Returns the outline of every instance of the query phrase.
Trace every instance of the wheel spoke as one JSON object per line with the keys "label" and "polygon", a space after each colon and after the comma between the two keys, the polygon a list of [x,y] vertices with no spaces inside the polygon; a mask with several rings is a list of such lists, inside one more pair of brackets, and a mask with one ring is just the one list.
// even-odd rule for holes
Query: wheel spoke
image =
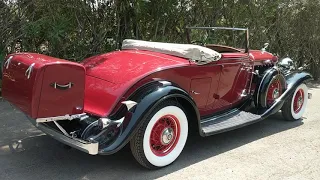
{"label": "wheel spoke", "polygon": [[303,106],[304,100],[304,93],[302,89],[299,89],[295,95],[294,99],[293,106],[294,113],[297,113],[295,114],[299,113]]}
{"label": "wheel spoke", "polygon": [[267,94],[266,101],[268,106],[271,106],[275,101],[282,93],[282,89],[280,80],[278,79],[276,79],[272,81],[267,90]]}
{"label": "wheel spoke", "polygon": [[180,134],[180,128],[178,119],[175,116],[171,115],[167,115],[165,116],[160,118],[155,124],[152,129],[152,132],[150,136],[150,145],[153,152],[158,156],[163,156],[171,152],[174,148],[178,140],[178,138]]}

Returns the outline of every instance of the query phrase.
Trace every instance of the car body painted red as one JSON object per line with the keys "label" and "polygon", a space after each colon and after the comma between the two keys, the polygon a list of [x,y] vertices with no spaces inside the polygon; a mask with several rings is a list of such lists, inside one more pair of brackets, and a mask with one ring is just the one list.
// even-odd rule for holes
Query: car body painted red
{"label": "car body painted red", "polygon": [[[109,115],[115,106],[125,99],[136,89],[132,86],[140,81],[146,82],[156,78],[165,80],[169,80],[177,84],[186,91],[190,93],[195,100],[202,116],[209,115],[215,112],[229,108],[233,105],[237,104],[241,99],[241,94],[244,88],[249,92],[250,72],[246,69],[253,69],[253,61],[249,58],[247,53],[226,53],[222,54],[221,61],[213,62],[204,66],[200,66],[183,58],[177,57],[155,52],[136,50],[127,50],[123,51],[118,51],[97,56],[84,60],[83,64],[86,68],[87,75],[86,82],[85,111],[103,117]],[[198,95],[192,93],[193,91],[200,94]]]}
{"label": "car body painted red", "polygon": [[[246,69],[253,69],[253,64],[258,65],[263,64],[263,61],[277,59],[271,53],[255,50],[250,51],[250,54],[242,52],[234,53],[222,53],[222,57],[220,61],[201,66],[185,59],[156,52],[136,50],[126,50],[122,51],[117,51],[92,57],[85,60],[81,63],[85,68],[86,72],[85,82],[85,95],[70,93],[74,96],[68,96],[73,103],[76,95],[78,98],[73,107],[75,109],[84,107],[84,111],[101,117],[105,117],[111,114],[114,109],[136,89],[132,86],[140,81],[147,82],[156,78],[165,80],[169,79],[191,94],[200,110],[201,116],[205,116],[223,110],[227,109],[241,101],[241,94],[243,90],[249,91],[250,79],[251,73]],[[34,71],[29,81],[25,81],[26,77],[22,75],[20,80],[17,76],[9,81],[4,80],[3,95],[8,97],[25,112],[30,113],[32,117],[49,117],[57,114],[62,115],[67,113],[63,110],[58,110],[59,108],[66,109],[64,106],[50,107],[51,97],[60,97],[56,95],[54,96],[55,92],[45,91],[48,95],[42,94],[42,98],[49,98],[40,102],[40,95],[36,96],[35,94],[40,94],[41,83],[37,86],[30,84],[21,85],[21,88],[16,87],[17,83],[5,84],[8,82],[35,82],[52,83],[49,79],[43,80],[43,75],[36,76],[38,71],[44,72],[44,67],[56,65],[66,66],[67,65],[74,69],[83,69],[80,64],[75,63],[43,55],[32,53],[14,54],[14,59],[10,65],[15,67],[17,62],[24,64],[23,69],[18,69],[25,72],[31,63],[35,62]],[[61,84],[67,84],[66,80],[63,80],[64,72],[71,71],[68,69],[54,69],[52,73],[47,68],[47,77],[59,79]],[[20,96],[10,95],[11,88],[20,92],[23,87],[26,94]],[[9,79],[12,75],[14,68],[8,68],[4,73],[4,77]],[[84,75],[76,73],[70,73],[79,77]],[[39,105],[43,110],[36,110]],[[76,112],[76,110],[72,111],[66,111],[69,113]],[[80,103],[84,98],[84,104]],[[27,104],[33,104],[29,107]],[[52,109],[58,109],[54,112]],[[80,87],[84,86],[82,83]]]}
{"label": "car body painted red", "polygon": [[268,52],[259,50],[250,50],[250,57],[255,63],[253,64],[258,65],[274,64],[278,61],[278,57]]}
{"label": "car body painted red", "polygon": [[124,51],[117,51],[92,57],[83,61],[82,63],[86,69],[87,74],[86,81],[85,111],[102,117],[109,115],[114,106],[121,100],[126,92],[137,82],[153,73],[165,70],[189,65],[190,62],[180,58],[154,52],[131,50]]}
{"label": "car body painted red", "polygon": [[[83,113],[84,89],[84,82],[85,70],[83,66],[79,64],[64,60],[43,55],[34,53],[18,53],[7,57],[11,61],[7,61],[4,66],[2,85],[2,96],[30,116],[34,118],[39,118],[59,116],[68,114]],[[68,91],[58,91],[50,86],[51,83],[55,83],[64,85],[72,81],[74,88]]]}
{"label": "car body painted red", "polygon": [[239,128],[264,119],[282,109],[285,119],[293,121],[302,117],[308,97],[305,81],[312,79],[311,75],[305,72],[291,70],[292,60],[288,59],[278,62],[278,58],[265,50],[267,45],[261,50],[248,50],[248,29],[239,28],[199,27],[199,29],[214,30],[224,29],[229,30],[239,30],[247,32],[246,49],[239,49],[231,47],[211,44],[207,45],[160,43],[131,40],[126,41],[126,46],[122,50],[94,56],[77,63],[34,53],[22,53],[12,54],[6,57],[3,67],[2,94],[4,98],[24,112],[39,129],[66,144],[93,155],[98,154],[113,154],[129,143],[134,156],[140,164],[149,168],[162,167],[170,164],[178,157],[182,150],[188,135],[188,128],[198,128],[200,136],[207,136]]}

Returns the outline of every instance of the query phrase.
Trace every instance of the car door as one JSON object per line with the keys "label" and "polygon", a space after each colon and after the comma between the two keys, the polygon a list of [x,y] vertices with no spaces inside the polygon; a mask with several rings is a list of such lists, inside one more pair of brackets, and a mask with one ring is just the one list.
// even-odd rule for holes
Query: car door
{"label": "car door", "polygon": [[250,89],[252,78],[253,73],[254,69],[254,62],[247,57],[243,57],[242,59],[241,57],[240,67],[238,70],[237,77],[235,82],[233,86],[232,99],[232,106],[235,106],[240,103],[240,102],[251,94]]}
{"label": "car door", "polygon": [[185,68],[184,73],[187,73],[189,77],[192,77],[191,80],[190,84],[189,93],[196,103],[201,115],[207,115],[211,113],[210,109],[207,108],[207,105],[210,100],[212,100],[213,94],[217,93],[221,70],[221,69],[218,65],[214,64],[209,64],[207,65],[201,65],[203,66],[196,65],[192,65],[191,64],[192,68],[186,69]]}
{"label": "car door", "polygon": [[210,86],[212,82],[212,78],[210,77],[206,77],[204,78],[196,78],[191,80],[190,88],[190,92],[189,92],[196,103],[200,111],[202,111],[206,106],[208,98],[208,95],[210,91]]}
{"label": "car door", "polygon": [[248,72],[241,69],[246,69],[250,67],[251,63],[243,63],[249,61],[248,55],[245,53],[223,53],[222,58],[218,61],[216,63],[221,69],[220,77],[217,91],[208,99],[207,109],[211,111],[212,113],[225,110],[232,107],[232,105],[241,100],[242,95],[242,91],[248,87],[248,80],[244,77],[248,77]]}

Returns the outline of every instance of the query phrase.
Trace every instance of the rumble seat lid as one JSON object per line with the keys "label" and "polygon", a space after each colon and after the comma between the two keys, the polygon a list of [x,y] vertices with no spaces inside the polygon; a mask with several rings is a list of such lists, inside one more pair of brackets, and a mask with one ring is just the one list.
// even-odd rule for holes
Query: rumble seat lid
{"label": "rumble seat lid", "polygon": [[151,74],[158,71],[169,68],[184,66],[190,65],[190,62],[184,59],[177,57],[155,52],[136,50],[122,50],[96,56],[86,59],[81,63],[85,66],[87,75],[101,79],[111,82],[115,84],[119,84],[129,82],[134,82],[141,78]]}

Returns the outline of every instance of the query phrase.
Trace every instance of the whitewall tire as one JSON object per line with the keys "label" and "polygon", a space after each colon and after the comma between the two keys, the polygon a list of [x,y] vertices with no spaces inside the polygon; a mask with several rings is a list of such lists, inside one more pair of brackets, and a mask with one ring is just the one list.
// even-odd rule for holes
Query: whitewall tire
{"label": "whitewall tire", "polygon": [[282,108],[282,113],[285,119],[291,121],[293,121],[301,119],[306,109],[307,104],[308,100],[308,87],[306,86],[307,85],[303,83],[297,87],[294,92],[284,104]]}
{"label": "whitewall tire", "polygon": [[182,151],[185,145],[187,139],[188,133],[188,123],[186,115],[181,105],[174,101],[166,101],[161,103],[160,103],[158,107],[154,109],[147,119],[145,119],[145,123],[140,127],[138,131],[130,142],[131,150],[135,158],[139,163],[145,167],[152,169],[163,167],[168,165],[175,161],[178,157]]}

